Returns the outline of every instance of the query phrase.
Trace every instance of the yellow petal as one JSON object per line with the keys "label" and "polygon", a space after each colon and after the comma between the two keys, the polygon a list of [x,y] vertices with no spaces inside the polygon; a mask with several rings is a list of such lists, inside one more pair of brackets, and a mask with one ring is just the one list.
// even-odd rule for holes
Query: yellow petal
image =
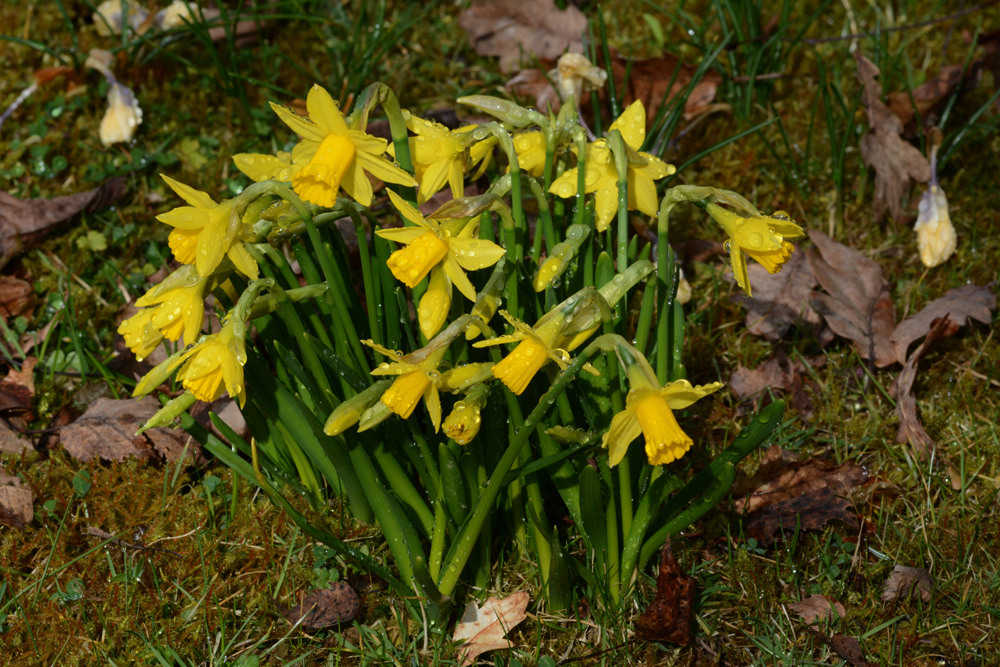
{"label": "yellow petal", "polygon": [[402,169],[381,156],[372,154],[366,151],[359,151],[357,157],[364,169],[382,181],[392,183],[409,186],[415,186],[418,184],[411,175]]}
{"label": "yellow petal", "polygon": [[609,466],[614,467],[623,459],[631,442],[640,435],[641,431],[640,425],[635,416],[634,408],[627,405],[625,409],[614,416],[611,425],[603,437],[602,446],[608,449],[609,459]]}
{"label": "yellow petal", "polygon": [[161,177],[175,193],[192,206],[203,209],[211,209],[216,205],[215,201],[206,193],[195,189],[171,178],[165,174],[161,174]]}
{"label": "yellow petal", "polygon": [[646,113],[641,100],[637,100],[627,107],[622,113],[612,124],[608,131],[618,129],[626,143],[635,150],[639,150],[645,138]]}
{"label": "yellow petal", "polygon": [[629,181],[629,209],[638,210],[650,217],[656,217],[659,206],[655,184],[644,168],[630,169],[631,177]]}
{"label": "yellow petal", "polygon": [[736,244],[732,244],[730,255],[730,259],[735,278],[738,284],[748,296],[752,296],[748,275],[746,260],[739,248]]}
{"label": "yellow petal", "polygon": [[387,190],[390,200],[403,217],[414,224],[428,231],[435,231],[438,226],[436,222],[432,220],[428,220],[420,213],[421,212],[392,190]]}
{"label": "yellow petal", "polygon": [[185,206],[179,207],[158,215],[157,220],[178,229],[194,230],[198,230],[204,227],[210,221],[210,211],[215,207],[214,202],[210,208],[198,208],[191,206]]}
{"label": "yellow petal", "polygon": [[328,92],[320,86],[314,84],[307,96],[307,109],[311,120],[322,130],[329,134],[344,135],[348,134],[348,128],[341,111]]}
{"label": "yellow petal", "polygon": [[409,418],[415,408],[417,403],[431,384],[430,380],[423,371],[416,370],[399,376],[388,390],[383,394],[381,402],[393,412],[404,418]]}
{"label": "yellow petal", "polygon": [[554,194],[562,198],[569,198],[577,194],[577,178],[578,168],[573,168],[566,171],[553,182],[549,189],[549,193]]}
{"label": "yellow petal", "polygon": [[443,268],[447,276],[467,299],[474,302],[476,299],[476,292],[474,287],[462,268],[454,258],[450,255],[445,259]]}
{"label": "yellow petal", "polygon": [[304,139],[320,142],[327,136],[327,132],[318,127],[316,124],[300,117],[290,110],[272,103],[270,105],[272,109],[286,125],[287,125],[298,135]]}
{"label": "yellow petal", "polygon": [[236,242],[230,248],[227,254],[229,258],[240,273],[252,280],[256,280],[259,274],[259,270],[257,264],[241,242]]}
{"label": "yellow petal", "polygon": [[196,267],[200,276],[209,276],[217,267],[231,246],[240,222],[233,206],[230,202],[228,205],[218,207],[213,213],[211,221],[201,231],[198,241],[196,261]]}
{"label": "yellow petal", "polygon": [[477,270],[495,265],[505,254],[504,248],[489,240],[472,238],[451,238],[449,244],[452,255],[464,270]]}
{"label": "yellow petal", "polygon": [[348,168],[341,185],[342,189],[346,192],[348,196],[365,206],[370,206],[373,199],[373,191],[371,183],[368,177],[364,172],[359,162],[356,159]]}
{"label": "yellow petal", "polygon": [[716,391],[724,386],[722,382],[716,382],[705,385],[693,386],[688,380],[677,380],[658,390],[659,394],[664,398],[671,410],[678,410],[686,408],[702,398]]}
{"label": "yellow petal", "polygon": [[425,403],[436,433],[440,430],[441,418],[442,412],[439,394],[437,387],[432,383],[425,393]]}
{"label": "yellow petal", "polygon": [[256,182],[273,179],[280,180],[291,180],[291,162],[272,155],[248,153],[239,153],[232,156],[235,166],[244,174]]}
{"label": "yellow petal", "polygon": [[404,228],[393,228],[376,230],[376,235],[382,238],[399,243],[409,244],[428,231],[422,227],[406,227]]}
{"label": "yellow petal", "polygon": [[449,171],[452,161],[445,159],[427,165],[420,179],[420,184],[418,201],[421,203],[425,202],[432,196],[443,188],[444,184],[448,181]]}
{"label": "yellow petal", "polygon": [[787,262],[794,248],[792,244],[788,242],[784,242],[776,249],[768,251],[756,251],[744,247],[745,253],[760,263],[770,274],[774,274],[780,271],[784,263]]}
{"label": "yellow petal", "polygon": [[452,286],[440,265],[431,271],[428,289],[421,298],[418,309],[418,319],[421,332],[425,338],[430,339],[439,331],[445,322],[450,310],[452,299]]}
{"label": "yellow petal", "polygon": [[606,231],[611,221],[616,218],[618,207],[618,190],[616,182],[611,182],[597,190],[595,197],[595,224],[598,232],[602,232]]}

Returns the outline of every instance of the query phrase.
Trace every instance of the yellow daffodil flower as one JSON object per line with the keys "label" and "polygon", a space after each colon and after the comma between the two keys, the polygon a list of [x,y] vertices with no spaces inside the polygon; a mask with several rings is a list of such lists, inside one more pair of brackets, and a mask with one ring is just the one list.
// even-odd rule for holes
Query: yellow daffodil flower
{"label": "yellow daffodil flower", "polygon": [[183,334],[186,344],[192,344],[201,332],[204,314],[204,294],[207,278],[201,277],[194,266],[184,265],[178,269],[136,301],[136,306],[150,309],[149,323],[161,332],[165,338],[176,342]]}
{"label": "yellow daffodil flower", "polygon": [[430,273],[429,288],[421,300],[417,315],[421,331],[427,339],[437,333],[443,325],[450,309],[452,283],[468,300],[475,301],[477,292],[464,271],[485,268],[496,264],[505,252],[502,247],[492,242],[471,237],[475,227],[464,217],[440,223],[433,219],[427,219],[415,208],[390,190],[389,195],[392,202],[405,218],[417,226],[413,227],[379,230],[375,232],[381,237],[407,245],[391,254],[387,264],[393,275],[411,289]]}
{"label": "yellow daffodil flower", "polygon": [[[642,102],[637,100],[627,108],[608,130],[619,130],[626,145],[634,153],[629,156],[627,173],[628,195],[628,209],[640,211],[651,217],[656,216],[659,204],[654,181],[675,173],[673,166],[648,153],[637,153],[645,138],[646,115]],[[612,152],[604,139],[599,139],[588,146],[585,162],[585,193],[595,193],[595,209],[596,229],[601,232],[605,231],[616,214],[618,205],[618,177]],[[565,172],[551,184],[549,192],[565,198],[577,195],[577,167]]]}
{"label": "yellow daffodil flower", "polygon": [[481,410],[485,404],[488,393],[488,387],[484,384],[479,384],[474,387],[463,399],[455,403],[452,411],[444,421],[443,426],[444,433],[460,445],[465,445],[472,441],[479,432],[482,421]]}
{"label": "yellow daffodil flower", "polygon": [[540,178],[544,173],[546,154],[546,144],[544,134],[538,130],[518,134],[512,137],[514,148],[517,155],[519,168],[523,172],[528,173],[536,178]]}
{"label": "yellow daffodil flower", "polygon": [[790,220],[787,214],[780,211],[771,216],[758,213],[754,215],[746,211],[737,212],[721,207],[714,203],[708,203],[705,207],[706,211],[721,225],[729,237],[723,247],[729,253],[735,279],[747,295],[751,297],[751,287],[749,281],[745,254],[749,255],[764,267],[771,274],[778,273],[789,258],[795,247],[785,239],[801,237],[805,234],[802,228]]}
{"label": "yellow daffodil flower", "polygon": [[662,465],[681,458],[693,444],[692,440],[680,427],[672,411],[686,408],[701,398],[716,391],[723,386],[720,382],[695,387],[686,380],[679,380],[660,387],[654,372],[642,355],[632,348],[619,346],[618,355],[626,372],[631,387],[626,399],[625,409],[613,417],[609,430],[604,435],[602,446],[608,449],[610,466],[616,466],[625,455],[631,442],[641,434],[645,440],[645,447],[650,465]]}
{"label": "yellow daffodil flower", "polygon": [[[478,169],[473,179],[478,178],[489,165],[496,139],[492,137],[469,145],[470,133],[476,126],[465,126],[452,131],[443,125],[409,114],[406,120],[406,126],[417,135],[409,139],[411,157],[419,186],[418,203],[424,203],[448,183],[453,197],[464,197],[464,175],[478,165]],[[390,145],[389,154],[395,154]]]}
{"label": "yellow daffodil flower", "polygon": [[374,196],[366,171],[382,181],[405,185],[416,185],[414,178],[384,157],[388,142],[359,130],[349,128],[337,104],[325,89],[314,84],[307,97],[308,119],[301,118],[290,110],[271,103],[272,109],[301,139],[289,156],[276,157],[256,154],[240,154],[233,157],[237,167],[251,178],[257,181],[289,175],[294,190],[303,200],[324,207],[334,207],[340,188],[360,204],[369,207]]}
{"label": "yellow daffodil flower", "polygon": [[230,316],[219,332],[207,336],[178,359],[175,364],[183,363],[176,377],[179,382],[199,400],[206,402],[214,401],[221,396],[223,389],[233,398],[239,400],[241,407],[245,404],[244,377],[243,366],[246,362],[245,338],[245,325],[236,317]]}
{"label": "yellow daffodil flower", "polygon": [[168,243],[178,261],[184,264],[195,265],[199,274],[207,277],[218,267],[224,256],[228,256],[238,271],[253,280],[258,276],[258,266],[242,244],[244,237],[249,238],[252,233],[251,227],[242,222],[231,199],[217,204],[207,193],[196,190],[169,177],[161,174],[168,186],[190,206],[179,207],[157,216],[158,220],[175,228],[168,237]]}
{"label": "yellow daffodil flower", "polygon": [[157,310],[156,308],[143,308],[131,317],[121,322],[117,331],[124,338],[126,346],[132,351],[138,361],[141,361],[152,353],[165,340],[159,329],[152,323],[152,319]]}
{"label": "yellow daffodil flower", "polygon": [[404,418],[410,417],[419,401],[423,398],[436,432],[440,429],[441,417],[441,407],[439,393],[439,388],[442,382],[442,374],[437,368],[447,349],[447,344],[435,349],[430,346],[408,355],[382,347],[370,340],[361,341],[392,360],[392,363],[384,363],[372,371],[372,375],[394,375],[398,376],[381,397],[381,403],[394,413]]}

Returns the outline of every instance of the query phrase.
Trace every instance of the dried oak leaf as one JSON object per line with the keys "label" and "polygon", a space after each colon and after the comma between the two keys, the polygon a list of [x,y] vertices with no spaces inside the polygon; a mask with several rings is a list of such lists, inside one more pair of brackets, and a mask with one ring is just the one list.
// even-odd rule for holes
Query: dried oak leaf
{"label": "dried oak leaf", "polygon": [[26,314],[33,308],[35,300],[33,287],[29,282],[12,276],[0,276],[0,317],[7,318]]}
{"label": "dried oak leaf", "polygon": [[857,50],[855,56],[858,68],[858,76],[863,86],[862,101],[866,109],[870,128],[868,133],[860,139],[860,150],[865,163],[875,169],[875,188],[873,206],[873,215],[877,221],[889,210],[895,220],[901,219],[903,214],[902,199],[908,192],[910,181],[927,182],[930,177],[930,164],[917,148],[902,139],[903,124],[899,117],[881,101],[883,89],[877,78],[880,70]]}
{"label": "dried oak leaf", "polygon": [[799,462],[795,453],[773,445],[766,450],[757,474],[749,480],[740,480],[735,484],[733,494],[738,497],[734,504],[736,511],[751,514],[762,508],[826,488],[841,493],[866,482],[869,474],[865,468],[849,461],[838,466],[820,457]]}
{"label": "dried oak leaf", "polygon": [[534,2],[524,2],[520,0],[476,0],[470,7],[459,14],[459,25],[469,33],[471,45],[482,56],[499,56],[501,71],[512,72],[522,57],[556,60],[565,51],[583,53],[582,36],[587,27],[587,20],[583,13],[571,4],[564,10],[557,9],[554,0],[538,0]]}
{"label": "dried oak leaf", "polygon": [[881,268],[859,252],[835,241],[818,230],[809,230],[809,237],[819,249],[819,255],[811,250],[808,254],[813,274],[826,293],[815,291],[811,293],[811,304],[824,318],[834,333],[854,341],[862,359],[874,359],[875,366],[886,367],[897,359],[890,338],[896,327],[894,308],[887,281],[883,277]]}
{"label": "dried oak leaf", "polygon": [[893,92],[888,95],[888,106],[899,119],[904,126],[914,119],[915,113],[924,121],[927,117],[928,112],[936,105],[947,97],[962,79],[964,68],[960,65],[944,66],[937,76],[908,92]]}
{"label": "dried oak leaf", "polygon": [[894,345],[896,357],[900,364],[906,364],[908,346],[927,335],[936,320],[946,317],[957,327],[966,326],[969,317],[985,324],[991,324],[991,314],[997,304],[996,296],[989,286],[977,285],[964,285],[946,292],[944,296],[929,303],[918,313],[900,322],[890,338]]}
{"label": "dried oak leaf", "polygon": [[779,273],[771,274],[762,266],[755,264],[748,266],[749,281],[753,286],[753,297],[737,296],[733,298],[747,308],[745,323],[749,332],[773,342],[782,340],[793,325],[807,328],[813,332],[822,346],[832,341],[833,335],[824,325],[823,320],[810,303],[810,295],[818,283],[804,252],[793,252],[791,257]]}
{"label": "dried oak leaf", "polygon": [[120,176],[105,182],[95,189],[75,194],[47,199],[20,199],[0,191],[0,266],[24,246],[32,244],[83,210],[95,211],[107,206],[125,194],[127,188],[125,180]]}
{"label": "dried oak leaf", "polygon": [[874,667],[874,665],[865,658],[858,639],[853,637],[847,637],[840,634],[829,636],[810,627],[806,629],[821,641],[826,644],[842,658],[854,667]]}
{"label": "dried oak leaf", "polygon": [[958,327],[946,316],[936,321],[920,346],[910,355],[893,384],[892,390],[896,397],[896,406],[895,411],[900,421],[896,441],[900,443],[909,442],[921,459],[925,458],[935,443],[922,426],[917,411],[916,401],[912,393],[912,387],[915,380],[919,361],[938,340],[954,334]]}
{"label": "dried oak leaf", "polygon": [[[33,450],[33,445],[32,440],[9,426],[6,419],[0,419],[0,453],[19,454]],[[9,418],[11,422],[16,423],[18,427],[27,427],[23,419]]]}
{"label": "dried oak leaf", "polygon": [[504,637],[507,633],[526,618],[526,611],[530,598],[529,593],[521,591],[502,599],[489,598],[482,608],[478,607],[474,601],[470,601],[457,625],[453,634],[453,641],[464,641],[458,652],[459,664],[463,667],[473,664],[480,654],[488,651],[511,648],[514,644]]}
{"label": "dried oak leaf", "polygon": [[[793,407],[804,418],[808,419],[812,415],[813,409],[812,401],[806,394],[803,387],[803,376],[807,370],[806,364],[799,360],[790,360],[783,348],[779,346],[775,350],[772,357],[756,368],[752,369],[739,365],[730,377],[729,387],[742,402],[752,398],[759,398],[767,389],[780,389],[790,392]],[[813,365],[822,365],[825,361],[825,357],[821,356],[812,361]]]}
{"label": "dried oak leaf", "polygon": [[291,624],[298,625],[308,632],[312,632],[354,619],[360,608],[359,598],[355,590],[344,582],[334,582],[324,589],[316,590],[305,596],[299,604],[287,609],[279,609],[280,614]]}
{"label": "dried oak leaf", "polygon": [[909,597],[918,596],[925,602],[929,602],[931,598],[934,582],[928,571],[924,569],[903,566],[896,564],[886,580],[881,597],[882,601],[890,602]]}
{"label": "dried oak leaf", "polygon": [[661,552],[655,598],[635,622],[636,634],[640,639],[671,642],[681,645],[689,645],[691,641],[692,607],[695,591],[695,580],[684,572],[672,554],[669,535]]}
{"label": "dried oak leaf", "polygon": [[[614,79],[617,84],[626,81],[623,105],[627,105],[637,100],[642,100],[647,116],[647,124],[652,124],[661,108],[690,85],[698,67],[684,64],[677,56],[666,54],[646,59],[629,59],[612,49],[611,58]],[[713,70],[706,73],[690,92],[685,102],[684,115],[687,120],[711,110],[718,86],[721,82],[721,75]]]}
{"label": "dried oak leaf", "polygon": [[0,467],[0,523],[18,529],[22,529],[32,522],[33,516],[33,496],[30,488],[22,487],[20,478],[6,474],[4,470]]}
{"label": "dried oak leaf", "polygon": [[846,611],[843,605],[838,601],[828,596],[815,594],[798,602],[788,604],[787,608],[797,614],[809,625],[846,617]]}
{"label": "dried oak leaf", "polygon": [[[140,426],[158,410],[159,404],[155,399],[149,398],[137,401],[131,399],[115,400],[100,397],[75,421],[67,425],[60,431],[61,441],[66,451],[75,458],[86,461],[96,458],[121,461],[132,456],[170,461],[179,460],[190,437],[185,432],[161,427],[147,430],[141,435],[134,435]],[[188,447],[188,454],[197,457],[196,445],[192,443]]]}
{"label": "dried oak leaf", "polygon": [[820,530],[831,521],[838,520],[853,528],[858,528],[858,516],[854,511],[850,501],[837,495],[831,488],[825,487],[789,500],[775,503],[762,508],[747,517],[747,533],[761,545],[768,546],[773,543],[781,532],[792,533],[798,529],[807,530]]}
{"label": "dried oak leaf", "polygon": [[15,410],[26,411],[30,410],[35,388],[33,375],[34,367],[37,363],[37,358],[27,357],[19,368],[11,368],[6,376],[0,382],[0,411],[6,411]]}

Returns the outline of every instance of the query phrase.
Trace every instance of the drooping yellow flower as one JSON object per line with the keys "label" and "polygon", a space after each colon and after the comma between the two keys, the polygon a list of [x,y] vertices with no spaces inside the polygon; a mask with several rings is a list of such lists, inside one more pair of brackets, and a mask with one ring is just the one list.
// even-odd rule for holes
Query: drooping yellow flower
{"label": "drooping yellow flower", "polygon": [[655,374],[643,356],[630,346],[619,345],[618,356],[624,368],[631,387],[626,399],[625,409],[613,417],[609,430],[604,435],[602,446],[609,450],[609,465],[613,467],[619,463],[625,455],[631,442],[641,434],[645,440],[645,447],[650,465],[660,465],[669,463],[683,456],[693,444],[692,439],[682,430],[673,414],[674,410],[684,409],[703,397],[724,386],[719,382],[695,387],[686,380],[679,380],[660,387]]}
{"label": "drooping yellow flower", "polygon": [[488,393],[488,387],[484,384],[479,384],[474,387],[463,399],[455,403],[452,411],[444,421],[443,428],[446,435],[460,445],[465,445],[472,441],[478,433],[482,424],[481,409],[485,404]]}
{"label": "drooping yellow flower", "polygon": [[175,365],[183,364],[177,374],[177,380],[199,400],[206,402],[214,401],[221,396],[223,389],[234,399],[238,399],[242,408],[246,401],[243,366],[246,362],[245,338],[245,324],[236,317],[230,316],[219,332],[208,335],[174,362]]}
{"label": "drooping yellow flower", "polygon": [[152,324],[152,317],[157,312],[157,308],[143,308],[131,317],[121,322],[117,330],[119,334],[123,336],[126,345],[133,353],[140,362],[148,356],[163,342],[164,338],[159,328]]}
{"label": "drooping yellow flower", "polygon": [[378,236],[407,245],[391,254],[387,264],[393,275],[411,289],[431,273],[429,288],[421,300],[418,316],[421,331],[427,339],[436,334],[443,324],[450,309],[452,283],[470,300],[475,301],[477,292],[464,271],[485,268],[496,264],[504,254],[504,249],[493,242],[471,237],[475,227],[465,218],[459,218],[440,223],[433,219],[427,219],[415,208],[390,190],[389,195],[392,202],[405,218],[417,226],[413,227],[377,230]]}
{"label": "drooping yellow flower", "polygon": [[716,383],[694,387],[686,380],[680,380],[658,388],[654,386],[633,387],[627,396],[625,409],[614,417],[610,427],[603,440],[603,446],[609,450],[609,466],[615,466],[620,462],[632,441],[641,434],[645,440],[645,448],[650,464],[659,465],[669,463],[683,456],[694,442],[682,431],[672,411],[686,408],[701,398],[719,389],[723,383]]}
{"label": "drooping yellow flower", "polygon": [[[419,186],[418,203],[423,203],[440,190],[448,183],[454,198],[464,196],[464,175],[479,165],[473,179],[478,178],[489,165],[496,139],[492,137],[469,145],[471,131],[476,126],[465,126],[452,131],[443,125],[411,114],[406,119],[407,127],[417,135],[409,140],[410,153]],[[390,145],[389,152],[394,153]]]}
{"label": "drooping yellow flower", "polygon": [[394,413],[404,418],[410,417],[419,401],[423,398],[436,432],[441,424],[441,408],[439,390],[442,380],[442,374],[437,368],[447,348],[446,345],[427,354],[422,350],[404,356],[400,352],[382,347],[370,340],[361,341],[394,361],[390,363],[384,363],[372,371],[372,375],[394,375],[399,376],[381,396],[381,403]]}
{"label": "drooping yellow flower", "polygon": [[174,342],[183,335],[186,344],[191,344],[196,340],[202,329],[204,313],[204,295],[207,278],[201,277],[194,266],[183,265],[137,300],[136,305],[150,310],[149,323],[161,332],[164,337]]}
{"label": "drooping yellow flower", "polygon": [[[619,130],[630,152],[627,171],[628,209],[640,211],[652,217],[656,216],[659,204],[654,181],[675,173],[673,166],[650,154],[637,152],[645,139],[645,112],[642,102],[637,100],[627,108],[608,130]],[[595,193],[595,216],[597,231],[605,231],[616,214],[618,205],[618,177],[613,155],[605,139],[599,139],[587,147],[585,163],[585,193]],[[577,167],[565,172],[551,184],[549,192],[565,199],[577,195]]]}
{"label": "drooping yellow flower", "polygon": [[538,130],[516,134],[512,139],[518,162],[519,168],[524,172],[528,173],[536,178],[540,178],[544,173],[546,154],[546,145],[544,133]]}
{"label": "drooping yellow flower", "polygon": [[299,117],[290,110],[271,103],[272,110],[302,139],[292,151],[288,162],[282,157],[253,154],[241,154],[233,157],[241,171],[257,181],[278,177],[287,168],[295,192],[306,201],[324,207],[333,207],[340,189],[363,206],[371,206],[373,192],[366,171],[382,181],[405,185],[416,185],[413,177],[385,158],[387,141],[348,127],[341,111],[327,91],[315,84],[307,96],[308,119]]}
{"label": "drooping yellow flower", "polygon": [[160,175],[174,192],[190,205],[177,208],[157,216],[158,220],[175,228],[167,240],[178,262],[195,265],[199,274],[207,277],[218,267],[224,257],[228,256],[238,271],[253,280],[258,277],[258,266],[244,247],[242,241],[252,237],[252,229],[241,220],[231,199],[217,204],[207,193],[196,190],[165,175]]}
{"label": "drooping yellow flower", "polygon": [[787,214],[780,211],[771,216],[759,213],[755,215],[745,211],[737,212],[721,207],[714,203],[708,203],[705,208],[708,213],[721,225],[729,237],[724,246],[729,253],[735,279],[747,295],[751,297],[751,286],[749,282],[745,255],[749,255],[764,267],[771,274],[778,273],[789,258],[795,247],[785,239],[802,237],[804,233],[802,228],[790,220]]}

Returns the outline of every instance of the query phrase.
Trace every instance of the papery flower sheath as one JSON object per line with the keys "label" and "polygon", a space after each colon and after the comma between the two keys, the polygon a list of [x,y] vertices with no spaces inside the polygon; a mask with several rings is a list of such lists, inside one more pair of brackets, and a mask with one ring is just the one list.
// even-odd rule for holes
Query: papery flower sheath
{"label": "papery flower sheath", "polygon": [[706,211],[721,225],[729,237],[723,246],[730,255],[730,259],[736,281],[748,296],[752,294],[747,270],[746,255],[750,256],[763,266],[771,274],[779,272],[795,247],[785,239],[802,237],[804,233],[802,228],[790,220],[782,211],[770,216],[743,211],[734,211],[721,207],[714,203],[709,203],[705,205]]}
{"label": "papery flower sheath", "polygon": [[174,192],[190,205],[177,208],[157,216],[158,220],[175,228],[168,237],[168,243],[177,260],[184,264],[195,265],[200,276],[209,276],[219,265],[224,257],[228,256],[238,271],[253,280],[258,276],[258,266],[243,245],[242,240],[252,238],[252,228],[242,222],[231,199],[218,204],[206,193],[190,187],[161,174],[162,178]]}
{"label": "papery flower sheath", "polygon": [[[654,181],[675,173],[675,167],[648,153],[637,153],[645,138],[645,112],[642,102],[638,100],[626,108],[611,126],[608,131],[617,129],[631,152],[629,156],[627,174],[629,210],[638,210],[649,216],[656,216],[659,204]],[[618,176],[613,155],[605,139],[599,139],[587,147],[585,162],[585,193],[595,193],[595,218],[597,230],[603,232],[617,213],[618,189]],[[578,167],[566,171],[551,184],[549,192],[564,198],[576,196],[578,183],[577,172]]]}
{"label": "papery flower sheath", "polygon": [[370,206],[373,198],[373,190],[366,171],[382,181],[411,186],[416,184],[412,176],[385,158],[387,141],[370,135],[361,130],[349,128],[337,104],[325,89],[314,84],[307,97],[308,119],[300,117],[290,110],[272,103],[271,108],[301,139],[289,155],[239,154],[233,157],[237,167],[251,178],[257,181],[273,178],[290,178],[294,190],[303,200],[324,207],[333,207],[340,189],[363,206]]}
{"label": "papery flower sheath", "polygon": [[389,195],[392,202],[405,218],[417,226],[411,227],[377,230],[378,236],[407,245],[391,254],[387,264],[393,275],[408,287],[413,288],[427,275],[431,275],[428,291],[421,300],[418,315],[421,331],[427,339],[437,333],[443,325],[450,308],[452,283],[468,300],[475,301],[477,292],[464,271],[485,268],[496,264],[504,254],[504,249],[493,242],[472,237],[475,226],[466,218],[457,218],[441,223],[433,219],[427,219],[415,208],[390,190]]}

